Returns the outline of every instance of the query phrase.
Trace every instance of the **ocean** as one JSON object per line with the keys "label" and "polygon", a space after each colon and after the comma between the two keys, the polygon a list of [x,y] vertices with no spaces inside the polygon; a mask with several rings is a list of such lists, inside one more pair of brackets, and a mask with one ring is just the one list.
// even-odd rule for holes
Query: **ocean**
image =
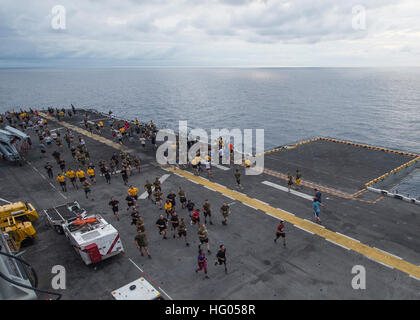
{"label": "ocean", "polygon": [[142,121],[154,121],[161,128],[177,129],[178,120],[187,120],[190,128],[216,128],[265,129],[265,150],[311,137],[325,136],[420,153],[420,68],[191,68],[87,68],[82,69],[0,69],[0,112],[13,109],[26,108],[69,107],[71,103],[80,108],[90,108],[105,112],[112,110],[116,116],[132,119],[137,117]]}

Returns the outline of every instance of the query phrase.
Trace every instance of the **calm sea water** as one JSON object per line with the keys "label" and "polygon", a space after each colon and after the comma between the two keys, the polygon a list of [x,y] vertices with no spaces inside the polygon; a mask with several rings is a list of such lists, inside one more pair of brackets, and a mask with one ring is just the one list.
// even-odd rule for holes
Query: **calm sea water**
{"label": "calm sea water", "polygon": [[310,137],[329,136],[420,153],[420,69],[344,69],[304,68],[248,69],[222,68],[218,69],[196,68],[106,68],[100,69],[0,69],[0,112],[19,107],[45,108],[49,106],[69,107],[71,102],[77,107],[93,108],[105,112],[112,110],[116,115],[128,118],[138,117],[145,121],[153,120],[161,127],[174,128],[178,120],[188,120],[189,127],[214,128],[265,128],[265,149]]}
{"label": "calm sea water", "polygon": [[419,199],[420,199],[420,169],[416,169],[412,172],[406,177],[397,185],[390,190],[393,192],[395,192],[402,195],[412,197]]}

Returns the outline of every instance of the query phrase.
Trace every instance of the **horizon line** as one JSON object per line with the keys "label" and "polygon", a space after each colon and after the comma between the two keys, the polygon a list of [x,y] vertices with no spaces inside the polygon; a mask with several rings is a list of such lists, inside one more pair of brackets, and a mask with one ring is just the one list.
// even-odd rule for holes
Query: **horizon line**
{"label": "horizon line", "polygon": [[219,68],[254,69],[266,69],[271,68],[271,69],[302,68],[344,68],[349,69],[372,68],[380,68],[384,69],[401,68],[420,68],[420,65],[408,66],[346,66],[261,66],[257,65],[235,66],[223,66],[225,65],[217,66],[164,66],[121,66],[115,65],[117,66],[0,66],[0,69],[86,69],[109,68],[109,69],[116,68],[139,68],[137,69],[144,68],[152,69],[157,68],[171,68],[175,69],[186,68],[197,68],[214,69]]}

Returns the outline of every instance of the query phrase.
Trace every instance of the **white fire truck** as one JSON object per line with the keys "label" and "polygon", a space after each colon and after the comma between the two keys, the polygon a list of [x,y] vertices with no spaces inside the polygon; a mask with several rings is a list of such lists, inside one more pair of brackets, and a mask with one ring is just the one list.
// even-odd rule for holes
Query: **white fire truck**
{"label": "white fire truck", "polygon": [[46,210],[44,212],[50,225],[59,233],[64,233],[73,247],[87,265],[98,262],[123,252],[124,250],[118,231],[112,225],[108,223],[99,215],[87,215],[86,211],[80,207],[79,203],[75,201],[71,203]]}

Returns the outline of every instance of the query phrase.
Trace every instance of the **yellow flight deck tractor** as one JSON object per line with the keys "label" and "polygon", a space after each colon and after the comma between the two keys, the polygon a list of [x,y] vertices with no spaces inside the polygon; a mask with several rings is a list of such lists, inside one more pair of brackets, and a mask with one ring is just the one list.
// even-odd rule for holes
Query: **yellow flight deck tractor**
{"label": "yellow flight deck tractor", "polygon": [[34,239],[37,235],[32,223],[38,219],[38,215],[34,207],[29,203],[19,202],[9,204],[0,206],[0,230],[9,234],[16,244],[19,249],[24,240],[29,239]]}

